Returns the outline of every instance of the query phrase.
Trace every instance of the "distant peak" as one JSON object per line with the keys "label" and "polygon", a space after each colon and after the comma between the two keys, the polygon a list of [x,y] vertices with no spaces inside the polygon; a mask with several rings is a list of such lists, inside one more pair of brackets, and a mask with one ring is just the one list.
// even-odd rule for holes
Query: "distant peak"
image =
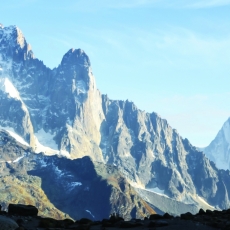
{"label": "distant peak", "polygon": [[81,65],[87,67],[91,66],[90,65],[90,61],[89,58],[85,52],[81,49],[76,49],[72,48],[65,54],[62,60],[61,65],[67,65],[65,64],[76,65],[76,64]]}
{"label": "distant peak", "polygon": [[3,24],[0,23],[0,28],[3,29],[4,28]]}
{"label": "distant peak", "polygon": [[85,51],[81,49],[77,49],[71,48],[67,53],[67,54],[70,53],[78,55],[83,55],[87,56],[85,52],[83,52]]}

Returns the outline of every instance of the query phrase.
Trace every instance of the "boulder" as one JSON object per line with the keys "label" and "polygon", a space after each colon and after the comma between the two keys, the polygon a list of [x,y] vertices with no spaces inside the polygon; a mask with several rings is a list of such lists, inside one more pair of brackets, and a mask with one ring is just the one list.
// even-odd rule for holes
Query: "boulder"
{"label": "boulder", "polygon": [[151,220],[158,220],[163,218],[161,215],[157,214],[151,214],[149,218]]}
{"label": "boulder", "polygon": [[181,219],[186,220],[190,220],[194,218],[194,216],[189,212],[188,212],[184,214],[181,214]]}
{"label": "boulder", "polygon": [[80,224],[91,224],[93,221],[87,218],[82,218],[78,221],[76,221]]}
{"label": "boulder", "polygon": [[199,215],[204,215],[205,213],[206,212],[202,209],[199,210]]}
{"label": "boulder", "polygon": [[121,222],[119,221],[124,221],[124,219],[118,215],[111,215],[109,221],[112,223]]}
{"label": "boulder", "polygon": [[4,216],[0,216],[0,230],[14,230],[19,227],[17,223],[13,220],[9,218]]}
{"label": "boulder", "polygon": [[44,228],[52,228],[59,227],[58,225],[59,221],[52,218],[43,218],[40,220],[39,227]]}
{"label": "boulder", "polygon": [[209,210],[206,210],[206,214],[212,216],[214,214],[213,211]]}
{"label": "boulder", "polygon": [[164,219],[172,219],[173,217],[173,216],[167,213],[166,212],[163,216]]}
{"label": "boulder", "polygon": [[74,224],[74,221],[70,219],[65,219],[58,222],[62,222],[63,223],[65,227],[67,227]]}
{"label": "boulder", "polygon": [[12,215],[27,216],[37,216],[38,212],[38,209],[34,206],[30,205],[16,204],[9,204],[8,209],[8,214]]}

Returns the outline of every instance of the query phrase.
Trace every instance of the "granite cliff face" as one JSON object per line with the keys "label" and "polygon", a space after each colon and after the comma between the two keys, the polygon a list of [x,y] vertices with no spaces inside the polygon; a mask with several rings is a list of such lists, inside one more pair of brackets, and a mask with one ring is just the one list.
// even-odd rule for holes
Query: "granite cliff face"
{"label": "granite cliff face", "polygon": [[[3,129],[10,131],[15,135],[19,135],[36,153],[42,152],[46,155],[55,155],[64,156],[71,159],[77,159],[89,155],[93,161],[112,165],[118,169],[131,185],[139,189],[145,189],[187,204],[192,204],[198,207],[205,205],[210,208],[206,202],[213,206],[217,206],[222,209],[230,207],[228,195],[230,191],[228,186],[230,179],[229,172],[218,170],[214,164],[208,160],[202,152],[196,150],[186,139],[182,139],[175,129],[171,128],[168,122],[155,113],[147,113],[138,109],[133,102],[110,100],[107,95],[101,95],[97,89],[88,56],[80,49],[76,50],[72,49],[65,54],[59,66],[52,70],[48,68],[40,61],[34,57],[30,47],[26,42],[20,30],[14,27],[0,28],[0,68],[2,82],[9,82],[15,90],[8,90],[6,86],[0,88],[1,104],[5,108],[0,113],[0,124]],[[173,214],[173,209],[168,211]]]}

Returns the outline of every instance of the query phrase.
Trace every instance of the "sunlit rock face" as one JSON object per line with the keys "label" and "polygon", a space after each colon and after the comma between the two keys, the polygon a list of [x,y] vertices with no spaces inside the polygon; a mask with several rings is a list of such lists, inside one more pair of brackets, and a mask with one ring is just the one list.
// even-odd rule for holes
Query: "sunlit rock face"
{"label": "sunlit rock face", "polygon": [[26,41],[21,31],[16,26],[8,27],[0,26],[0,78],[1,83],[0,90],[1,104],[5,109],[0,111],[0,125],[3,129],[8,130],[19,136],[37,153],[42,152],[46,155],[57,155],[72,159],[76,159],[88,156],[95,162],[105,163],[116,167],[134,187],[141,189],[148,189],[154,192],[161,190],[160,194],[188,204],[192,204],[198,207],[204,206],[210,209],[215,207],[224,208],[229,208],[229,200],[228,195],[230,190],[229,186],[230,182],[229,172],[218,170],[215,165],[206,158],[204,154],[191,145],[187,139],[182,139],[176,130],[171,127],[166,120],[161,118],[158,114],[145,112],[138,109],[133,102],[110,100],[107,95],[101,95],[96,86],[89,58],[82,49],[70,49],[64,56],[59,66],[51,70],[33,55],[31,48]]}

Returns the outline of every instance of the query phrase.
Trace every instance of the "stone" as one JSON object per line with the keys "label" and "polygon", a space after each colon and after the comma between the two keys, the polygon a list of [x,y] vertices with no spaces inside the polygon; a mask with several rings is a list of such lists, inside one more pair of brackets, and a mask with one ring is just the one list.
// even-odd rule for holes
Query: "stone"
{"label": "stone", "polygon": [[39,227],[46,228],[54,228],[58,225],[58,221],[54,219],[50,218],[44,218],[40,220]]}
{"label": "stone", "polygon": [[124,219],[118,215],[111,215],[109,220],[111,223],[115,223],[120,221],[124,221]]}
{"label": "stone", "polygon": [[228,214],[230,214],[230,209],[227,209],[226,212]]}
{"label": "stone", "polygon": [[149,219],[152,220],[158,220],[164,218],[160,215],[158,214],[154,214],[150,215]]}
{"label": "stone", "polygon": [[14,230],[19,227],[17,223],[13,220],[9,218],[4,216],[0,216],[0,230]]}
{"label": "stone", "polygon": [[167,213],[166,212],[163,216],[164,219],[169,219],[173,218],[173,216]]}
{"label": "stone", "polygon": [[0,215],[6,215],[8,213],[5,211],[0,211]]}
{"label": "stone", "polygon": [[214,214],[213,211],[209,210],[206,210],[206,214],[209,215],[213,215]]}
{"label": "stone", "polygon": [[69,227],[67,226],[74,224],[74,221],[70,219],[63,219],[65,220],[60,220],[60,222],[62,222],[65,227]]}
{"label": "stone", "polygon": [[19,226],[22,226],[24,222],[24,220],[22,219],[17,219],[16,221]]}
{"label": "stone", "polygon": [[92,222],[93,221],[87,218],[82,218],[77,222],[80,224],[91,224]]}
{"label": "stone", "polygon": [[199,215],[204,215],[205,213],[206,212],[202,209],[199,210]]}
{"label": "stone", "polygon": [[184,214],[181,214],[181,219],[186,220],[190,220],[194,218],[194,216],[189,212],[188,212]]}
{"label": "stone", "polygon": [[8,209],[8,214],[11,215],[28,216],[37,216],[38,212],[38,209],[34,206],[30,205],[16,204],[9,204]]}

